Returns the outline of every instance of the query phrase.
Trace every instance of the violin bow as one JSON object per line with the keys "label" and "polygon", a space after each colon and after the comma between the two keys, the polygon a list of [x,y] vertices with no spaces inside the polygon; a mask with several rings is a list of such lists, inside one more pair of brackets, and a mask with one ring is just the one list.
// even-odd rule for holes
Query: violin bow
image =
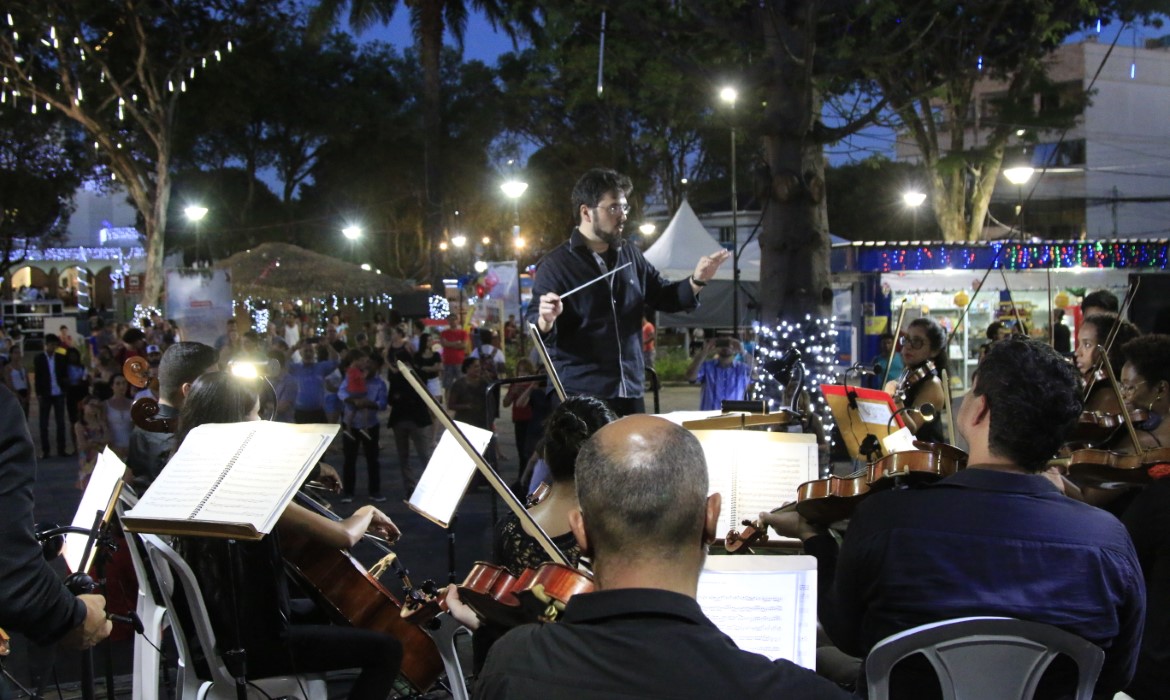
{"label": "violin bow", "polygon": [[545,368],[551,383],[561,402],[565,401],[567,397],[565,390],[555,367],[548,353],[547,348],[542,339],[537,324],[529,323],[529,331],[535,348],[542,363]]}
{"label": "violin bow", "polygon": [[[1099,343],[1098,350],[1104,350],[1098,353],[1097,364],[1109,365],[1108,355],[1117,336],[1125,316],[1140,286],[1141,276],[1136,276],[1130,286],[1108,334],[1103,347]],[[1092,376],[1085,389],[1082,401],[1087,401],[1095,385],[1096,380]],[[1123,413],[1127,413],[1124,409],[1124,401],[1121,397],[1119,388],[1117,389],[1119,402]],[[1111,368],[1107,375],[1113,374]],[[1096,373],[1095,369],[1092,374]]]}
{"label": "violin bow", "polygon": [[956,432],[952,407],[952,399],[951,386],[949,372],[946,368],[940,368],[940,374],[944,390],[944,402],[948,420],[949,438],[951,444],[955,444],[956,440]]}
{"label": "violin bow", "polygon": [[900,305],[900,309],[897,323],[893,333],[895,341],[887,358],[887,362],[881,383],[882,388],[888,382],[893,359],[898,347],[898,339],[906,310],[906,304],[909,297],[903,297]]}
{"label": "violin bow", "polygon": [[396,366],[416,393],[443,427],[449,432],[464,451],[473,461],[479,471],[513,513],[517,516],[524,531],[534,538],[553,562],[573,568],[567,557],[540,526],[494,470],[472,445],[468,439],[440,405],[435,400],[411,368],[399,359]]}
{"label": "violin bow", "polygon": [[1101,364],[1119,401],[1121,415],[1133,443],[1136,454],[1141,454],[1143,450],[1140,444],[1136,429],[1126,407],[1119,383],[1112,368],[1111,364],[1108,360],[1104,346],[1098,345],[1096,351],[1101,354],[1104,359]]}
{"label": "violin bow", "polygon": [[1002,268],[1000,268],[1001,276],[1011,304],[1013,313],[1017,324],[1017,333],[1022,334],[1024,333],[1025,329],[1019,310],[1013,295],[1011,292],[1008,280],[1006,276],[1006,271]]}

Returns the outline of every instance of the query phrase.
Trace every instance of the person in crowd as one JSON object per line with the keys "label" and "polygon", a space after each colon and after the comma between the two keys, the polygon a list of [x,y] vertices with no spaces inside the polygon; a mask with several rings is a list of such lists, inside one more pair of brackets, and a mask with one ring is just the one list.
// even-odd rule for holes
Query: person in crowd
{"label": "person in crowd", "polygon": [[[556,624],[523,625],[512,630],[492,647],[474,690],[476,698],[520,700],[550,697],[728,697],[845,699],[851,696],[814,673],[785,660],[775,661],[741,650],[704,615],[695,598],[708,543],[715,541],[721,495],[708,493],[708,472],[702,449],[694,435],[662,418],[639,414],[603,426],[582,447],[576,461],[577,506],[568,510],[569,526],[582,553],[591,555],[597,591],[572,596]],[[450,586],[446,600],[456,617],[477,624]],[[635,657],[638,671],[629,672]]]}
{"label": "person in crowd", "polygon": [[644,317],[642,324],[642,353],[645,366],[653,369],[656,349],[656,330],[654,325],[649,319]]}
{"label": "person in crowd", "polygon": [[1098,290],[1087,294],[1083,297],[1080,307],[1083,317],[1098,313],[1119,314],[1120,310],[1120,304],[1117,296],[1107,290]]}
{"label": "person in crowd", "polygon": [[4,366],[3,375],[3,383],[15,396],[23,411],[26,419],[29,415],[30,405],[30,386],[27,368],[24,363],[23,351],[19,345],[13,345],[10,350],[8,359]]}
{"label": "person in crowd", "polygon": [[144,332],[137,328],[129,328],[121,335],[122,345],[115,355],[115,359],[119,367],[123,366],[126,360],[131,357],[146,357],[145,349],[147,345]]}
{"label": "person in crowd", "polygon": [[77,490],[84,490],[96,465],[98,456],[111,442],[111,432],[108,424],[106,409],[102,401],[86,395],[79,403],[80,418],[73,426],[79,468],[76,486]]}
{"label": "person in crowd", "polygon": [[58,330],[58,334],[63,348],[69,349],[74,347],[74,339],[69,327],[65,325],[61,325]]}
{"label": "person in crowd", "polygon": [[1056,309],[1053,314],[1052,336],[1054,349],[1063,355],[1068,356],[1072,354],[1071,331],[1068,326],[1064,324],[1063,320],[1066,314],[1063,309]]}
{"label": "person in crowd", "polygon": [[325,409],[325,398],[326,392],[325,377],[336,370],[339,357],[336,350],[329,344],[321,343],[315,338],[308,338],[293,347],[295,357],[298,353],[302,361],[289,364],[288,373],[296,380],[298,388],[294,410],[294,421],[300,424],[329,422]]}
{"label": "person in crowd", "polygon": [[480,344],[469,356],[480,359],[485,378],[489,383],[507,375],[503,348],[498,346],[498,336],[492,329],[484,327],[479,331]]}
{"label": "person in crowd", "polygon": [[[296,533],[330,547],[352,548],[366,532],[396,540],[400,531],[383,512],[366,505],[344,520],[332,521],[292,502],[281,516],[276,529],[259,541],[238,543],[241,552],[234,565],[226,541],[218,538],[177,537],[175,547],[192,568],[205,599],[212,628],[219,640],[234,640],[238,629],[246,656],[248,673],[257,677],[311,673],[351,668],[361,669],[348,696],[355,700],[384,700],[391,692],[402,658],[402,646],[395,638],[383,632],[324,624],[323,615],[306,601],[290,599],[280,548],[281,534]],[[259,420],[259,393],[245,380],[225,372],[210,372],[196,379],[180,412],[176,444],[181,447],[189,432],[204,424]],[[239,593],[236,600],[222,592],[232,590],[227,571],[234,571],[234,590]]]}
{"label": "person in crowd", "polygon": [[35,643],[45,645],[58,643],[74,649],[88,649],[109,636],[113,626],[106,613],[104,596],[97,594],[74,596],[64,585],[59,574],[43,556],[43,550],[35,535],[34,514],[34,495],[37,467],[33,443],[26,423],[22,417],[23,409],[15,395],[6,388],[0,388],[0,513],[4,514],[0,519],[0,624],[7,632],[24,634]]}
{"label": "person in crowd", "polygon": [[[1163,699],[1170,685],[1170,463],[1164,459],[1144,468],[1150,482],[1137,491],[1122,512],[1121,518],[1132,540],[1143,573],[1147,594],[1147,608],[1143,635],[1135,675],[1125,692],[1137,700]],[[1122,347],[1124,361],[1120,382],[1127,410],[1144,410],[1147,416],[1139,424],[1146,447],[1170,446],[1170,421],[1164,420],[1170,411],[1170,336],[1155,333],[1131,340]]]}
{"label": "person in crowd", "polygon": [[296,379],[291,376],[287,370],[288,358],[283,350],[273,349],[268,351],[269,366],[276,368],[276,374],[269,377],[273,386],[276,402],[273,420],[279,422],[294,423],[296,402],[299,389]]}
{"label": "person in crowd", "polygon": [[123,376],[114,377],[111,387],[111,397],[103,401],[105,406],[110,434],[110,447],[125,463],[129,458],[129,446],[134,426],[131,413],[132,401],[127,397],[128,383]]}
{"label": "person in crowd", "polygon": [[895,379],[900,376],[904,370],[904,363],[900,352],[895,352],[895,338],[892,333],[884,332],[879,337],[879,351],[878,356],[874,358],[873,369],[877,381],[881,382],[883,378],[887,379]]}
{"label": "person in crowd", "polygon": [[[356,483],[356,465],[359,449],[364,453],[366,461],[368,495],[372,502],[379,503],[387,500],[382,492],[379,456],[380,448],[380,429],[378,413],[387,407],[388,390],[385,382],[380,375],[383,364],[383,358],[376,353],[369,355],[363,354],[352,362],[346,381],[339,388],[338,395],[344,408],[343,423],[343,482],[342,503],[351,502],[354,496]],[[355,368],[363,374],[359,392],[352,390],[352,372]]]}
{"label": "person in crowd", "polygon": [[477,358],[467,356],[461,369],[463,376],[452,385],[448,392],[447,406],[456,420],[485,429],[491,429],[487,413],[486,388],[481,361]]}
{"label": "person in crowd", "polygon": [[430,333],[423,333],[418,337],[419,348],[415,356],[415,361],[420,377],[424,379],[429,393],[439,404],[443,403],[441,398],[442,390],[441,382],[442,366],[441,345],[435,342]]}
{"label": "person in crowd", "polygon": [[741,400],[745,399],[752,374],[752,365],[750,357],[746,361],[739,359],[743,351],[740,341],[729,337],[721,337],[709,340],[701,353],[697,353],[692,359],[686,374],[688,381],[701,384],[702,388],[700,411],[721,410],[723,400]]}
{"label": "person in crowd", "polygon": [[[68,347],[65,351],[68,375],[68,386],[66,390],[66,406],[71,428],[77,423],[80,413],[80,402],[90,394],[90,376],[82,357],[79,349],[75,347]],[[80,447],[74,442],[74,452]]]}
{"label": "person in crowd", "polygon": [[[218,370],[217,354],[214,348],[198,342],[184,341],[171,346],[163,355],[159,368],[159,394],[157,419],[175,422],[188,394],[197,378],[207,372]],[[131,433],[127,462],[131,482],[139,494],[143,493],[160,473],[171,453],[173,446],[173,431],[160,432],[147,430],[135,425]]]}
{"label": "person in crowd", "polygon": [[48,458],[51,453],[49,447],[49,419],[50,413],[54,414],[56,423],[56,443],[58,454],[66,456],[66,404],[69,373],[67,361],[63,353],[56,352],[61,347],[57,335],[49,333],[44,337],[44,351],[34,357],[34,377],[38,406],[42,459]]}
{"label": "person in crowd", "polygon": [[924,317],[912,320],[904,332],[901,356],[906,369],[897,380],[888,383],[885,390],[910,409],[902,414],[908,427],[918,440],[935,443],[948,442],[942,428],[942,420],[927,420],[921,409],[929,403],[936,413],[945,407],[944,387],[939,376],[940,371],[947,368],[946,332],[938,322],[930,318]]}
{"label": "person in crowd", "polygon": [[95,365],[92,371],[92,379],[91,384],[92,392],[98,399],[105,400],[111,397],[111,386],[113,378],[123,375],[123,368],[117,364],[113,353],[107,345],[98,349]]}
{"label": "person in crowd", "polygon": [[376,312],[373,319],[374,325],[374,347],[384,355],[385,351],[389,344],[389,331],[384,314],[380,312]]}
{"label": "person in crowd", "polygon": [[[503,406],[512,408],[512,419],[518,454],[519,471],[523,472],[527,466],[532,453],[529,448],[528,431],[532,416],[531,398],[533,393],[539,390],[538,382],[524,382],[509,385],[508,389],[503,398]],[[536,371],[532,362],[526,358],[521,358],[516,364],[516,373],[518,377],[535,375]]]}
{"label": "person in crowd", "polygon": [[224,333],[217,337],[214,346],[217,353],[221,351],[223,347],[234,344],[233,338],[238,337],[238,331],[237,320],[233,317],[226,319]]}
{"label": "person in crowd", "polygon": [[420,469],[426,468],[432,452],[432,417],[427,406],[410,385],[397,366],[399,360],[421,375],[420,355],[412,353],[409,344],[400,327],[391,328],[387,356],[390,412],[388,418],[388,426],[393,432],[405,495],[408,499],[418,482],[418,473],[411,464],[410,449],[413,444]]}
{"label": "person in crowd", "polygon": [[[883,638],[926,623],[968,616],[1006,616],[1050,624],[1087,639],[1105,651],[1105,661],[1093,697],[1109,697],[1126,687],[1134,672],[1146,605],[1140,565],[1126,529],[1110,514],[1064,496],[1052,482],[1039,475],[1075,425],[1081,413],[1080,383],[1074,369],[1045,343],[1013,337],[993,344],[956,416],[956,425],[970,447],[968,468],[929,486],[874,493],[857,507],[839,550],[833,535],[792,513],[761,514],[761,519],[782,534],[799,537],[818,562],[820,620],[832,641],[845,653],[861,658]],[[927,664],[910,661],[895,669],[891,697],[938,697],[937,680]],[[1076,670],[1058,658],[1042,681],[1036,697],[1066,697],[1076,685]]]}
{"label": "person in crowd", "polygon": [[[674,283],[666,282],[635,245],[624,245],[623,232],[630,207],[626,199],[633,187],[629,178],[609,169],[592,169],[580,178],[573,190],[572,203],[577,224],[566,243],[555,248],[538,263],[533,286],[533,303],[528,304],[528,321],[535,322],[568,394],[598,396],[610,402],[620,415],[644,412],[644,368],[641,327],[647,309],[675,312],[696,308],[698,293],[716,273],[721,263],[731,255],[726,249],[701,257],[689,279]],[[612,277],[581,289],[567,300],[559,296],[608,272],[616,272]]]}
{"label": "person in crowd", "polygon": [[448,328],[440,333],[442,348],[442,359],[443,365],[442,384],[443,390],[448,390],[463,375],[461,370],[466,357],[468,335],[461,325],[459,316],[453,312],[448,318]]}
{"label": "person in crowd", "polygon": [[[294,362],[308,362],[302,357],[298,358],[295,349],[299,348],[302,338],[299,319],[298,315],[289,311],[284,317],[283,337],[286,343],[289,347],[294,349],[294,354],[292,358]],[[307,339],[313,337],[306,333],[303,337]]]}

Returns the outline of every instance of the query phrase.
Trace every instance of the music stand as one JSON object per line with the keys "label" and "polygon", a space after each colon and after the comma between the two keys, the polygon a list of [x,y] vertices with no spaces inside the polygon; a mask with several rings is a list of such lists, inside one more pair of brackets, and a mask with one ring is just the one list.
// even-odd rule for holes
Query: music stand
{"label": "music stand", "polygon": [[820,388],[827,402],[851,457],[856,460],[871,462],[885,453],[879,440],[894,432],[890,427],[891,417],[900,429],[904,423],[892,396],[881,390],[845,385],[822,384]]}

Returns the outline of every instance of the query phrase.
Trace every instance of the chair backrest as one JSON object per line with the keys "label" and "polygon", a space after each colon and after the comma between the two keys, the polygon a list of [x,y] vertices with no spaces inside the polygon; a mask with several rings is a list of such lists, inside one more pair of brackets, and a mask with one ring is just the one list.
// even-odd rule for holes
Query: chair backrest
{"label": "chair backrest", "polygon": [[865,662],[869,700],[888,700],[890,671],[900,660],[917,653],[924,654],[938,675],[944,700],[1031,700],[1043,673],[1057,655],[1064,654],[1072,658],[1078,668],[1077,700],[1090,700],[1104,660],[1102,649],[1078,636],[1049,625],[1009,618],[987,617],[970,617],[943,621],[920,626],[886,638],[872,648]]}
{"label": "chair backrest", "polygon": [[[162,608],[166,607],[154,572],[148,560],[145,546],[140,535],[125,530],[127,543],[133,567],[141,592],[145,595],[149,596],[154,605]],[[115,506],[115,512],[120,519],[125,512],[137,504],[138,497],[124,487]]]}
{"label": "chair backrest", "polygon": [[[167,606],[172,612],[171,619],[180,656],[189,671],[193,672],[197,669],[192,652],[190,639],[196,639],[204,653],[212,682],[226,684],[230,687],[234,682],[218,652],[216,640],[198,583],[191,569],[178,553],[158,536],[142,533],[141,538],[145,545]],[[175,590],[181,590],[191,625],[195,629],[186,629],[187,622],[175,604]]]}

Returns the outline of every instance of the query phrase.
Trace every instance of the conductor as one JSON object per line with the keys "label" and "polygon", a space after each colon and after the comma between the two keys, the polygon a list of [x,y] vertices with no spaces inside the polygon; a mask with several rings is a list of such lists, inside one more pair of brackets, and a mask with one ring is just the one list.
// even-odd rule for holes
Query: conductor
{"label": "conductor", "polygon": [[605,400],[619,416],[644,412],[644,365],[641,333],[643,316],[647,309],[670,312],[696,309],[700,292],[731,253],[722,249],[701,257],[689,278],[673,284],[663,278],[634,245],[624,245],[623,232],[630,208],[627,198],[633,188],[629,178],[610,169],[593,169],[584,174],[574,187],[572,198],[578,222],[568,241],[554,249],[538,263],[532,293],[539,303],[529,305],[527,319],[536,324],[568,394],[591,395]]}

